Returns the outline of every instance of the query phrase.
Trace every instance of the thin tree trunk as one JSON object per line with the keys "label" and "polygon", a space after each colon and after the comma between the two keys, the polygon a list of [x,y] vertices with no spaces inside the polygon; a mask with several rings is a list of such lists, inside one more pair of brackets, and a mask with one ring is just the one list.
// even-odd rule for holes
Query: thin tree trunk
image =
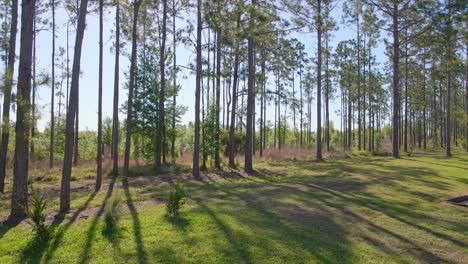
{"label": "thin tree trunk", "polygon": [[[235,160],[236,149],[235,142],[235,132],[236,114],[237,102],[238,98],[237,94],[239,73],[238,74],[239,68],[239,43],[236,43],[234,63],[233,83],[232,94],[232,103],[231,116],[229,136],[229,165],[232,169],[236,167]],[[238,15],[236,25],[236,29],[238,29],[240,25],[240,14]]]}
{"label": "thin tree trunk", "polygon": [[220,150],[220,116],[219,114],[221,110],[220,107],[220,88],[221,82],[220,84],[221,76],[221,30],[217,30],[216,45],[216,120],[215,143],[215,167],[219,169],[221,168],[219,152]]}
{"label": "thin tree trunk", "polygon": [[75,134],[74,126],[78,102],[79,76],[80,72],[80,65],[82,45],[86,23],[87,5],[89,0],[81,0],[81,4],[79,10],[78,24],[77,29],[75,43],[75,47],[72,70],[72,77],[70,91],[70,101],[68,107],[66,122],[65,141],[65,146],[63,167],[61,184],[60,203],[60,212],[63,213],[67,212],[70,208],[70,183],[72,168],[72,158],[74,146],[73,146]]}
{"label": "thin tree trunk", "polygon": [[30,154],[30,159],[34,159],[34,143],[36,120],[36,87],[37,89],[36,80],[36,53],[37,49],[36,49],[37,27],[37,20],[36,14],[34,14],[33,23],[33,37],[32,70],[32,94],[31,117],[31,122],[30,126],[31,132],[30,151],[29,156]]}
{"label": "thin tree trunk", "polygon": [[172,127],[172,132],[173,134],[171,144],[171,157],[174,162],[175,162],[176,156],[175,152],[176,130],[176,119],[177,111],[176,106],[177,92],[178,94],[177,87],[177,78],[176,55],[176,50],[177,46],[176,37],[176,14],[175,5],[176,1],[173,0],[172,10],[173,36],[173,103],[172,108],[173,106]]}
{"label": "thin tree trunk", "polygon": [[156,167],[161,167],[162,164],[161,160],[162,156],[165,156],[165,120],[165,82],[166,84],[165,75],[165,50],[167,30],[166,26],[167,14],[167,0],[162,0],[163,6],[162,36],[161,40],[160,55],[160,81],[159,104],[159,124],[157,134],[158,142],[156,145]]}
{"label": "thin tree trunk", "polygon": [[6,170],[6,166],[8,147],[9,140],[10,118],[11,93],[13,82],[13,78],[15,61],[16,41],[18,18],[18,0],[12,0],[11,5],[11,18],[9,46],[8,52],[7,67],[5,76],[5,82],[3,94],[4,98],[3,106],[2,123],[2,131],[0,147],[0,192],[3,193],[4,191],[4,185]]}
{"label": "thin tree trunk", "polygon": [[199,157],[200,135],[200,115],[199,117],[200,109],[200,93],[202,73],[202,54],[201,50],[202,26],[202,17],[201,13],[202,5],[202,0],[197,0],[197,31],[196,54],[196,78],[195,101],[195,112],[194,135],[194,144],[193,157],[192,174],[195,178],[200,179]]}
{"label": "thin tree trunk", "polygon": [[49,163],[49,168],[53,168],[54,164],[54,148],[55,126],[55,117],[54,110],[55,88],[55,40],[56,36],[55,17],[55,0],[51,0],[52,14],[52,52],[51,65],[52,69],[51,86],[51,105],[50,130]]}
{"label": "thin tree trunk", "polygon": [[360,20],[359,15],[358,13],[357,20],[357,66],[358,70],[357,83],[357,108],[358,116],[357,120],[358,124],[358,150],[361,150],[361,143],[362,145],[361,138],[361,87],[361,65],[360,44],[361,41],[360,36]]}
{"label": "thin tree trunk", "polygon": [[118,153],[119,131],[119,121],[118,117],[119,99],[119,67],[120,45],[120,5],[119,0],[116,1],[115,30],[116,39],[115,44],[115,57],[114,80],[114,85],[113,108],[112,136],[112,148],[111,153],[113,166],[112,173],[114,176],[118,176]]}
{"label": "thin tree trunk", "polygon": [[100,190],[102,181],[102,152],[103,148],[102,141],[102,103],[103,81],[103,22],[103,4],[104,6],[103,0],[99,0],[99,65],[98,102],[98,133],[97,138],[98,136],[97,149],[97,172],[95,190],[98,191]]}
{"label": "thin tree trunk", "polygon": [[322,0],[317,1],[318,6],[317,11],[317,69],[317,148],[316,161],[322,161],[322,144],[321,140],[322,136],[321,125],[321,92],[322,94],[321,87],[321,81],[322,75],[321,77],[322,57],[322,19],[321,8]]}
{"label": "thin tree trunk", "polygon": [[392,155],[395,159],[399,157],[399,142],[398,138],[399,126],[399,115],[400,101],[399,78],[399,54],[400,50],[399,45],[399,31],[398,27],[399,23],[398,19],[399,17],[398,3],[394,1],[393,8],[393,22],[392,26],[393,42],[393,106],[392,129]]}
{"label": "thin tree trunk", "polygon": [[129,88],[127,106],[126,138],[125,147],[124,162],[123,175],[126,180],[129,174],[129,165],[131,142],[132,129],[133,107],[133,97],[135,82],[135,78],[137,58],[137,26],[139,9],[142,2],[142,0],[136,0],[133,4],[133,15],[132,38],[131,61],[130,69]]}

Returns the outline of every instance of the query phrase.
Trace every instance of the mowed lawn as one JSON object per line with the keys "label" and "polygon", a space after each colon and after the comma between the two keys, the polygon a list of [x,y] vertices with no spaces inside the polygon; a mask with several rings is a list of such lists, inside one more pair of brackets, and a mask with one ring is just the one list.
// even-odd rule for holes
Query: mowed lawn
{"label": "mowed lawn", "polygon": [[[55,224],[52,239],[45,244],[35,240],[29,226],[21,224],[13,228],[0,227],[0,263],[446,263],[468,263],[468,208],[449,204],[444,200],[459,195],[468,194],[468,155],[462,153],[448,160],[439,153],[415,155],[396,160],[388,157],[357,157],[317,163],[312,161],[267,161],[256,164],[258,175],[250,176],[234,171],[207,175],[204,181],[185,180],[190,197],[177,221],[169,220],[165,215],[164,200],[172,178],[189,176],[189,171],[177,172],[177,175],[165,175],[162,180],[156,180],[158,176],[131,177],[127,186],[115,181],[112,194],[107,188],[96,194],[89,192],[75,197],[72,206],[76,209],[63,220]],[[103,204],[111,195],[122,197],[123,214],[118,231],[111,235],[104,233],[102,216]],[[89,212],[90,217],[77,217],[84,212]],[[56,200],[50,203],[55,209]]]}

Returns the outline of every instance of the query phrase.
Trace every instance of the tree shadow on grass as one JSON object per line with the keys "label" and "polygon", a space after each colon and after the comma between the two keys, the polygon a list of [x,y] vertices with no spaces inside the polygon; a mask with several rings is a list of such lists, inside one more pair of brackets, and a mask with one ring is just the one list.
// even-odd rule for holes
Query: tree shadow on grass
{"label": "tree shadow on grass", "polygon": [[350,203],[381,213],[390,218],[402,223],[420,230],[439,238],[450,242],[462,248],[468,247],[466,243],[458,240],[448,235],[401,217],[401,214],[416,220],[422,220],[428,222],[433,222],[437,220],[432,218],[429,215],[417,213],[410,208],[393,205],[379,197],[367,193],[363,196],[359,196],[336,191],[316,185],[290,182],[292,183],[305,186],[325,192],[333,196],[329,198],[325,198],[288,186],[282,185],[282,187],[289,188],[297,192],[301,192],[310,197],[318,200],[330,207],[341,211],[343,216],[352,222],[361,223],[365,223],[370,229],[377,230],[374,232],[393,237],[415,251],[412,255],[417,258],[425,262],[435,263],[450,262],[417,245],[409,239],[404,237],[367,220],[341,205],[351,204]]}
{"label": "tree shadow on grass", "polygon": [[40,263],[41,260],[45,252],[45,263],[48,263],[52,258],[55,251],[58,247],[66,232],[70,227],[78,218],[81,213],[87,208],[90,203],[96,196],[96,192],[92,192],[83,205],[80,206],[73,214],[66,224],[60,227],[60,225],[65,219],[65,214],[57,214],[55,218],[50,227],[51,229],[51,240],[47,242],[40,241],[36,238],[30,241],[27,245],[23,250],[21,255],[21,259],[20,263]]}
{"label": "tree shadow on grass", "polygon": [[126,199],[127,206],[130,212],[133,222],[133,226],[134,236],[136,244],[137,255],[138,259],[138,263],[146,263],[148,262],[142,238],[141,228],[141,224],[139,218],[137,210],[133,202],[129,188],[128,181],[126,178],[122,179],[122,187],[123,185],[124,192]]}
{"label": "tree shadow on grass", "polygon": [[184,232],[188,230],[187,229],[190,224],[189,220],[184,217],[183,215],[180,215],[175,218],[172,218],[168,216],[166,216],[167,221],[175,227],[180,230]]}
{"label": "tree shadow on grass", "polygon": [[[327,208],[323,207],[312,211],[291,209],[291,205],[286,205],[281,208],[272,206],[272,201],[278,201],[283,194],[281,188],[272,189],[268,188],[264,189],[258,188],[269,183],[251,183],[252,192],[248,191],[237,185],[216,187],[212,190],[217,193],[217,197],[212,195],[210,199],[218,199],[216,211],[203,202],[201,198],[194,199],[204,213],[208,214],[222,231],[235,252],[238,252],[244,263],[254,263],[254,256],[249,251],[255,247],[255,258],[262,253],[267,261],[271,256],[275,262],[278,257],[285,261],[293,255],[305,261],[312,257],[322,263],[347,263],[352,257],[346,237],[347,231],[343,230],[330,216]],[[233,229],[222,219],[221,215],[233,218],[244,227],[239,230]],[[293,213],[297,213],[297,221],[307,221],[307,226],[293,226],[285,219]],[[309,253],[311,257],[304,255],[303,249]],[[278,252],[272,256],[271,252]]]}
{"label": "tree shadow on grass", "polygon": [[92,220],[92,221],[89,228],[88,228],[86,241],[79,263],[85,263],[89,261],[89,255],[92,244],[96,231],[97,226],[99,219],[103,213],[107,202],[112,195],[117,178],[113,177],[110,183],[105,197],[98,211]]}
{"label": "tree shadow on grass", "polygon": [[19,263],[40,263],[41,261],[41,257],[49,245],[49,241],[45,241],[40,238],[36,236],[34,236],[32,240],[30,240],[23,250],[20,259]]}
{"label": "tree shadow on grass", "polygon": [[[408,160],[409,160],[420,163],[424,163],[436,166],[441,166],[451,168],[459,169],[464,170],[468,170],[468,166],[466,167],[457,166],[453,165],[449,165],[440,163],[432,162],[425,160],[412,158],[406,157],[403,159]],[[446,158],[447,160],[451,158]]]}
{"label": "tree shadow on grass", "polygon": [[201,209],[205,213],[209,215],[220,229],[224,233],[225,237],[232,246],[234,251],[235,251],[239,254],[241,259],[246,263],[252,263],[252,258],[249,253],[245,248],[245,244],[243,245],[236,240],[234,236],[233,232],[229,226],[222,221],[214,211],[205,204],[202,199],[194,198],[193,199]]}

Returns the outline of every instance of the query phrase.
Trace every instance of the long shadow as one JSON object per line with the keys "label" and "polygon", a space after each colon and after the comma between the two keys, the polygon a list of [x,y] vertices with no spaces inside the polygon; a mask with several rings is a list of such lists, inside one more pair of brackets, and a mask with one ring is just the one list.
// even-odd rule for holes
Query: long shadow
{"label": "long shadow", "polygon": [[97,213],[93,219],[89,228],[87,232],[87,237],[84,249],[80,259],[79,263],[85,263],[89,261],[89,255],[92,244],[95,234],[97,226],[99,219],[103,213],[107,202],[112,195],[114,188],[115,183],[117,178],[113,177],[110,183],[105,197]]}
{"label": "long shadow", "polygon": [[193,199],[200,207],[200,208],[212,218],[224,234],[226,238],[228,241],[240,255],[242,259],[245,263],[252,263],[252,259],[248,251],[239,243],[234,239],[233,232],[216,214],[213,210],[209,208],[206,204],[202,202],[202,200],[197,198],[193,198]]}
{"label": "long shadow", "polygon": [[124,193],[126,198],[127,208],[128,206],[133,221],[133,225],[134,237],[135,239],[138,258],[138,262],[141,263],[148,263],[147,258],[144,246],[142,239],[141,228],[141,226],[137,210],[133,202],[129,188],[128,181],[127,179],[123,178],[122,180],[122,184],[124,191]]}
{"label": "long shadow", "polygon": [[[448,261],[426,250],[419,247],[410,240],[402,236],[368,221],[350,211],[340,207],[335,203],[329,201],[338,196],[339,204],[345,204],[352,203],[381,213],[389,217],[439,238],[443,239],[463,248],[468,246],[465,242],[456,239],[448,235],[432,229],[399,216],[400,214],[407,215],[411,218],[420,219],[424,219],[430,222],[429,216],[419,214],[410,209],[405,210],[397,206],[392,206],[385,202],[374,196],[365,198],[344,192],[322,187],[312,183],[298,182],[291,181],[293,177],[280,178],[271,176],[272,172],[267,175],[259,176],[264,180],[268,181],[273,184],[281,184],[282,187],[289,187],[282,184],[296,184],[314,188],[328,193],[334,196],[327,199],[318,199],[331,208],[337,208],[351,221],[364,222],[371,227],[381,233],[391,236],[412,248],[417,248],[418,252],[411,254],[415,257],[425,261],[447,262]],[[396,178],[410,177],[434,188],[439,188],[446,189],[447,185],[443,183],[436,183],[420,178],[421,173],[433,173],[435,176],[435,172],[424,168],[405,168],[390,166],[388,174],[393,177],[385,177],[367,182],[361,184],[372,184],[381,183],[386,184],[395,179],[395,172],[402,173]],[[311,196],[311,199],[317,199],[316,195],[312,195],[306,192],[304,194]],[[341,165],[339,170],[345,170],[346,166]],[[257,193],[256,196],[265,196],[261,193]],[[255,196],[248,200],[254,201]],[[291,188],[297,191],[301,191],[295,188]],[[356,172],[363,173],[360,170]],[[373,174],[369,170],[368,173]]]}
{"label": "long shadow", "polygon": [[[304,196],[310,198],[303,198],[303,203],[309,203],[312,201],[319,201],[328,208],[332,208],[338,211],[348,223],[364,223],[367,227],[369,231],[374,230],[372,231],[378,235],[383,234],[394,238],[403,243],[412,249],[416,248],[420,254],[412,254],[412,256],[421,260],[424,262],[437,263],[444,263],[448,262],[447,260],[435,255],[414,243],[413,241],[374,223],[358,215],[354,212],[345,208],[345,204],[349,204],[349,197],[338,196],[338,201],[334,200],[335,196],[337,196],[335,192],[315,185],[297,183],[297,185],[304,185],[324,192],[329,194],[328,196],[324,197],[315,193],[308,192],[283,184],[276,184],[278,187],[288,189],[293,193],[299,193]],[[387,246],[380,244],[389,255],[393,250]],[[258,196],[263,196],[265,195],[259,192]],[[314,204],[311,206],[318,206],[318,204]],[[292,185],[296,183],[288,183]]]}
{"label": "long shadow", "polygon": [[[269,205],[272,200],[279,200],[270,196],[266,201],[259,200],[269,195],[264,195],[261,189],[257,188],[262,185],[268,184],[266,181],[262,183],[254,184],[253,190],[255,190],[253,194],[248,191],[240,191],[238,186],[222,186],[213,190],[221,196],[217,198],[225,202],[230,201],[227,207],[239,206],[239,201],[260,216],[258,217],[253,217],[249,214],[232,214],[231,211],[224,213],[237,218],[241,223],[253,229],[253,233],[249,232],[243,241],[250,241],[252,235],[261,234],[267,234],[270,238],[262,242],[264,252],[273,252],[277,249],[272,242],[276,241],[280,241],[288,247],[295,248],[298,244],[321,263],[345,263],[351,259],[352,255],[347,246],[345,231],[329,217],[329,213],[326,208],[321,208],[319,214],[303,214],[299,217],[306,218],[311,222],[305,227],[301,225],[302,230],[298,230],[285,223],[285,219],[272,210],[274,206]],[[213,211],[208,212],[223,231],[230,242],[237,248],[242,249],[242,246],[237,246],[233,234]],[[245,262],[249,263],[247,256],[244,252],[243,258]],[[282,191],[279,188],[276,193]],[[241,234],[236,234],[236,236],[241,236]]]}
{"label": "long shadow", "polygon": [[[382,213],[388,217],[425,232],[448,241],[460,247],[464,248],[468,247],[467,243],[455,239],[446,234],[439,232],[408,220],[397,215],[404,214],[416,219],[426,219],[429,217],[426,215],[415,215],[415,213],[410,210],[401,211],[401,208],[396,208],[392,206],[387,203],[379,202],[375,202],[379,198],[369,194],[365,195],[369,198],[364,198],[354,195],[336,191],[316,185],[312,184],[307,184],[291,182],[292,184],[296,184],[303,185],[326,192],[344,201],[353,203],[366,208]],[[326,200],[322,201],[330,206],[334,206],[336,205]],[[347,214],[351,211],[347,210]]]}
{"label": "long shadow", "polygon": [[429,164],[437,166],[441,166],[451,168],[461,169],[464,170],[468,170],[468,166],[466,167],[462,167],[453,165],[449,165],[438,163],[428,161],[424,160],[411,158],[406,157],[403,159],[408,160],[409,160],[417,162]]}
{"label": "long shadow", "polygon": [[88,198],[83,205],[80,206],[73,214],[69,221],[58,230],[57,229],[64,220],[66,215],[62,214],[57,214],[55,218],[50,227],[53,236],[51,241],[45,242],[39,241],[35,238],[29,242],[23,250],[21,255],[21,259],[20,263],[40,263],[42,258],[45,252],[45,263],[49,262],[53,256],[54,252],[58,247],[63,237],[66,232],[70,227],[78,218],[81,213],[87,208],[89,204],[96,196],[96,192],[93,192]]}

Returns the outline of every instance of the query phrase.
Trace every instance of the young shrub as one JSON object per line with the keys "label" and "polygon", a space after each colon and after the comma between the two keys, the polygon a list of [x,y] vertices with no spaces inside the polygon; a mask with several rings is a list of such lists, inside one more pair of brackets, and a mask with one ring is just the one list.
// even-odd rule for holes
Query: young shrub
{"label": "young shrub", "polygon": [[114,196],[111,200],[106,203],[106,205],[104,213],[104,232],[108,233],[109,234],[118,229],[118,222],[122,214],[121,207],[121,201],[120,196]]}
{"label": "young shrub", "polygon": [[26,210],[27,214],[30,219],[31,220],[27,222],[33,227],[34,234],[35,232],[36,237],[46,242],[49,238],[50,232],[50,228],[45,223],[46,216],[45,214],[45,210],[47,206],[47,202],[45,198],[41,194],[31,187],[31,199],[30,206]]}
{"label": "young shrub", "polygon": [[178,181],[176,183],[170,191],[169,194],[168,200],[166,204],[166,209],[168,216],[172,218],[176,218],[179,214],[179,211],[185,202],[187,197],[185,189],[183,185]]}

